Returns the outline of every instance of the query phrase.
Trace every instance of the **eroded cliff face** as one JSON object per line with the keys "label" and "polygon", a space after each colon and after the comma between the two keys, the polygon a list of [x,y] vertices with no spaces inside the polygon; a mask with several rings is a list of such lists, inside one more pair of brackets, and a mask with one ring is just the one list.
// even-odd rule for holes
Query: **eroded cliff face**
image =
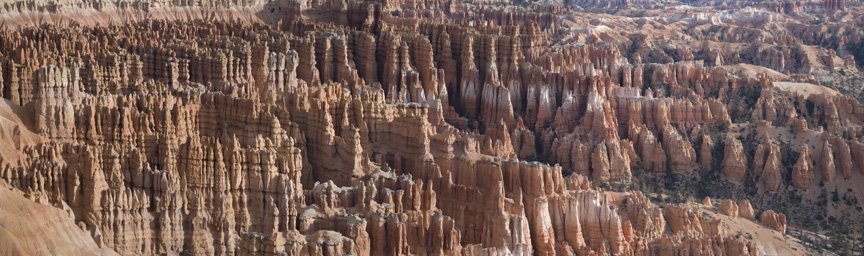
{"label": "eroded cliff face", "polygon": [[[30,197],[71,211],[70,220],[88,233],[99,247],[125,254],[454,255],[680,255],[760,255],[767,246],[732,233],[721,220],[704,217],[703,209],[686,204],[654,204],[665,196],[636,191],[612,192],[609,187],[645,184],[642,177],[701,177],[737,188],[756,188],[754,195],[809,193],[820,183],[844,189],[862,178],[861,121],[864,109],[856,99],[814,84],[804,90],[766,72],[750,76],[718,61],[748,63],[717,53],[706,66],[700,52],[658,50],[650,46],[670,39],[603,30],[585,38],[579,32],[591,23],[582,13],[555,5],[494,6],[448,1],[281,1],[266,3],[252,1],[201,4],[169,2],[144,6],[120,4],[109,8],[62,2],[55,5],[16,3],[1,6],[16,12],[56,15],[82,10],[175,14],[122,20],[107,14],[101,23],[67,23],[82,18],[67,15],[55,22],[33,27],[20,17],[0,34],[0,95],[15,108],[15,120],[3,123],[1,140],[12,146],[0,158],[0,178]],[[786,216],[773,204],[753,195],[752,200],[721,200],[716,210],[709,201],[707,209],[750,224],[755,219],[783,235],[787,229]],[[778,63],[760,64],[789,72],[830,67],[855,69],[853,61],[827,58],[834,49],[807,53],[822,64],[784,64],[801,58],[771,47],[753,51],[753,61],[769,55]],[[745,39],[737,37],[711,39],[731,44]],[[622,21],[619,28],[646,26]],[[210,7],[232,15],[207,14]],[[611,15],[597,22],[612,24]],[[781,40],[767,35],[762,42]],[[704,52],[718,49],[706,43]]]}
{"label": "eroded cliff face", "polygon": [[[21,149],[22,159],[4,164],[2,177],[21,191],[70,208],[74,218],[103,247],[125,254],[189,253],[194,254],[241,254],[254,253],[390,255],[405,254],[533,254],[578,253],[647,254],[659,250],[674,250],[690,239],[732,247],[742,254],[757,254],[756,245],[695,227],[684,227],[688,236],[675,236],[664,229],[666,222],[678,223],[679,216],[666,214],[638,192],[614,194],[593,190],[584,176],[575,175],[565,179],[561,167],[518,160],[512,137],[504,117],[480,134],[461,131],[445,121],[446,84],[435,80],[425,89],[406,48],[408,36],[379,44],[404,45],[392,55],[383,52],[384,63],[393,63],[401,79],[368,83],[358,77],[358,66],[344,43],[355,40],[351,34],[313,32],[298,35],[240,23],[220,23],[224,28],[200,26],[194,22],[182,23],[147,21],[119,27],[21,29],[3,40],[13,47],[29,44],[40,33],[50,33],[58,40],[44,45],[56,54],[75,51],[78,56],[55,61],[9,56],[4,69],[35,76],[6,83],[8,95],[33,95],[11,98],[28,109],[34,121],[30,128],[46,140]],[[621,180],[630,176],[632,145],[617,141],[617,131],[590,152],[594,179]],[[614,121],[614,116],[601,116],[605,104],[594,89],[598,122]],[[102,31],[113,31],[114,40],[102,40]],[[723,254],[726,249],[706,249],[705,253]],[[126,48],[117,42],[136,42]],[[686,221],[704,221],[693,215]],[[476,108],[489,109],[485,103]]]}

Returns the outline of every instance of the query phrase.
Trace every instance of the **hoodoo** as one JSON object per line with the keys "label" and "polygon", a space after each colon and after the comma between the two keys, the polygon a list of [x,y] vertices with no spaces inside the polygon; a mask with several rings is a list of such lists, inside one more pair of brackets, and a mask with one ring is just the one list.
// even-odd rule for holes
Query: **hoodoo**
{"label": "hoodoo", "polygon": [[590,0],[561,1],[441,0],[303,0],[150,1],[0,0],[0,245],[0,255],[772,255],[805,255],[828,251],[846,256],[861,251],[864,189],[864,72],[864,5],[860,1]]}

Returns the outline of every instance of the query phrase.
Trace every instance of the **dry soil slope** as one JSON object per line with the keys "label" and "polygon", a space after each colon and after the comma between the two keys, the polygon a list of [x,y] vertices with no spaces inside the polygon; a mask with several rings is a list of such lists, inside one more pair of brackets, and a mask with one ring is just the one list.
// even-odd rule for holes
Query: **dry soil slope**
{"label": "dry soil slope", "polygon": [[39,204],[24,197],[22,193],[9,187],[5,182],[0,181],[0,255],[117,255],[112,251],[99,248],[90,235],[76,225],[70,215],[62,210],[52,206]]}

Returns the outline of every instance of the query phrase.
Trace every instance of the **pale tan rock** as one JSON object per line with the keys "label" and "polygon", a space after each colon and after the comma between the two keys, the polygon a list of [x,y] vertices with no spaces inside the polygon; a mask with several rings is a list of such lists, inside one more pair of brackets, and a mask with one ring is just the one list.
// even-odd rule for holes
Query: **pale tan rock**
{"label": "pale tan rock", "polygon": [[828,140],[825,140],[822,145],[822,150],[819,162],[819,168],[821,172],[823,180],[827,183],[833,182],[836,176],[836,166],[834,160],[834,156],[831,144]]}
{"label": "pale tan rock", "polygon": [[722,214],[729,216],[733,218],[737,218],[739,215],[739,208],[737,204],[732,200],[728,199],[720,201],[719,210]]}
{"label": "pale tan rock", "polygon": [[[595,181],[602,182],[608,181],[619,182],[629,182],[631,176],[629,155],[628,155],[617,141],[608,140],[597,144],[591,155],[591,174]],[[581,149],[579,149],[573,154],[578,154]]]}
{"label": "pale tan rock", "polygon": [[746,157],[743,151],[743,147],[740,141],[733,137],[728,137],[726,141],[724,149],[722,166],[723,174],[729,179],[734,182],[742,182],[746,176]]}
{"label": "pale tan rock", "polygon": [[783,181],[783,177],[781,169],[782,165],[780,159],[780,148],[772,143],[771,140],[766,140],[758,147],[753,162],[754,177],[767,191],[778,191],[782,185]]}
{"label": "pale tan rock", "polygon": [[684,138],[673,128],[666,128],[663,133],[663,144],[668,155],[667,157],[670,170],[677,173],[688,173],[695,167],[696,161],[696,153],[689,141]]}
{"label": "pale tan rock", "polygon": [[608,152],[605,143],[601,143],[595,147],[591,155],[591,171],[593,179],[599,182],[603,182],[607,181],[611,178],[610,167],[610,161],[608,157]]}
{"label": "pale tan rock", "polygon": [[753,170],[753,175],[754,179],[759,180],[759,179],[763,173],[765,164],[766,164],[766,159],[770,152],[770,147],[771,145],[767,138],[757,146],[753,160],[753,164],[751,169]]}
{"label": "pale tan rock", "polygon": [[584,231],[583,232],[586,239],[587,246],[596,251],[608,251],[611,253],[623,253],[627,247],[626,240],[623,233],[621,219],[615,212],[615,208],[601,195],[589,192],[581,195],[582,200],[580,204],[584,205],[580,218],[583,222]]}
{"label": "pale tan rock", "polygon": [[845,179],[850,179],[853,174],[853,162],[851,150],[849,144],[844,140],[839,138],[835,138],[832,142],[833,148],[835,155],[835,164]]}
{"label": "pale tan rock", "polygon": [[771,210],[768,210],[763,212],[760,216],[760,220],[762,224],[781,233],[782,234],[786,234],[787,224],[787,220],[785,215],[781,213],[777,213]]}
{"label": "pale tan rock", "polygon": [[793,168],[792,177],[792,185],[800,189],[806,189],[810,187],[815,180],[815,176],[812,164],[810,158],[810,150],[807,146],[803,147],[796,163]]}
{"label": "pale tan rock", "polygon": [[697,213],[688,208],[680,206],[670,205],[664,208],[664,215],[669,226],[673,233],[681,235],[692,235],[701,234],[704,232],[701,219],[697,214]]}
{"label": "pale tan rock", "polygon": [[536,156],[536,142],[535,137],[532,131],[526,128],[522,119],[521,118],[516,121],[516,127],[512,130],[511,135],[511,140],[514,144],[513,149],[517,152],[517,156],[521,159],[534,159]]}
{"label": "pale tan rock", "polygon": [[647,130],[640,129],[635,132],[638,132],[637,146],[636,146],[642,161],[642,164],[645,169],[652,170],[658,172],[665,172],[667,169],[667,156],[661,144],[651,132]]}
{"label": "pale tan rock", "polygon": [[755,214],[751,204],[749,200],[747,199],[743,199],[739,201],[738,201],[737,205],[738,207],[739,215],[743,218],[751,220],[755,220]]}

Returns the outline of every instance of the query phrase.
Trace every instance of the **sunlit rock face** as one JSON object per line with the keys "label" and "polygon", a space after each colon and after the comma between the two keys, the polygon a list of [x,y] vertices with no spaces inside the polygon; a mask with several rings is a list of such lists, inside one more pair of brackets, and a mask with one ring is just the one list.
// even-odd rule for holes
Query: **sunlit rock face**
{"label": "sunlit rock face", "polygon": [[[16,224],[0,236],[0,254],[379,255],[720,255],[807,254],[794,237],[802,221],[855,209],[864,167],[864,106],[860,105],[861,89],[853,86],[864,47],[860,3],[840,0],[806,3],[635,1],[552,1],[532,3],[493,1],[152,1],[146,2],[0,1],[0,155],[1,205],[16,205],[15,211],[0,211],[3,222]],[[845,202],[813,208],[833,191]],[[50,221],[37,225],[25,220],[43,217]],[[857,212],[844,216],[856,221],[864,217]]]}

